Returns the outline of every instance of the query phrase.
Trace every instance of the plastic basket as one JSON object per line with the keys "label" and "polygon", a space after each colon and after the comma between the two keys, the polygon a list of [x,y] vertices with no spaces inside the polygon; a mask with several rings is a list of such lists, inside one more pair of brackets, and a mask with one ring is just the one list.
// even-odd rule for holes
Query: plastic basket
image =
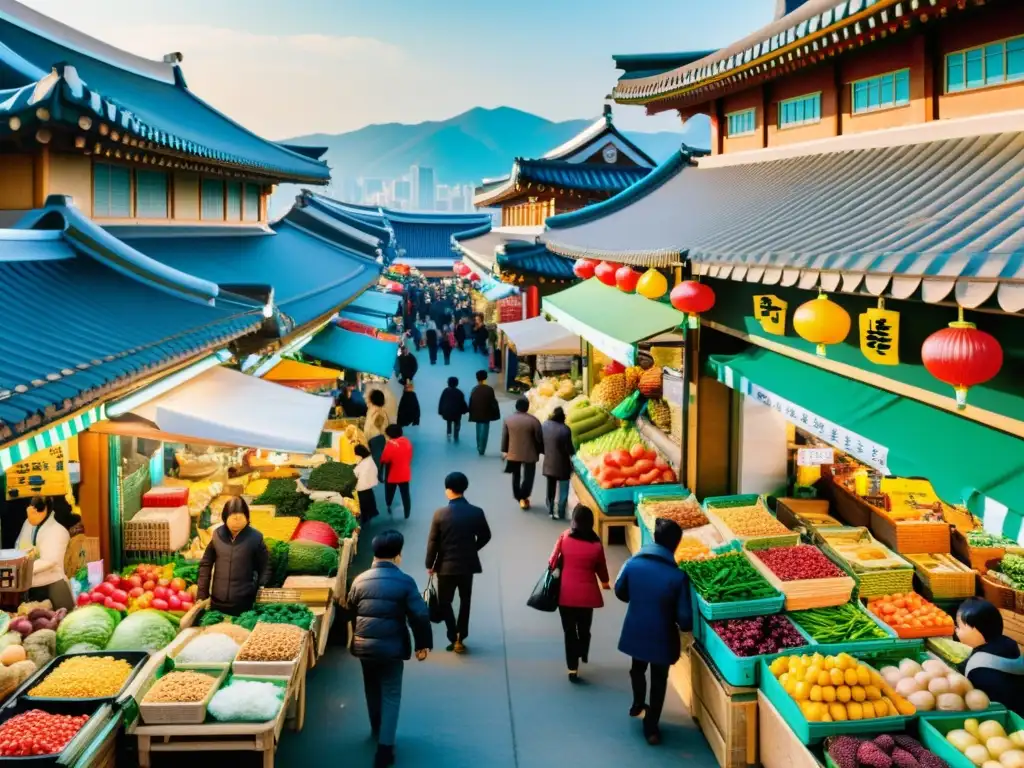
{"label": "plastic basket", "polygon": [[702,643],[723,678],[730,684],[736,686],[753,686],[757,684],[759,675],[759,661],[764,659],[770,662],[779,656],[800,653],[814,652],[816,644],[811,637],[787,617],[787,621],[793,626],[805,640],[804,645],[786,649],[778,653],[743,657],[734,653],[711,625],[706,625]]}
{"label": "plastic basket", "polygon": [[[819,743],[829,736],[854,734],[887,732],[892,733],[904,731],[908,721],[912,718],[905,716],[891,716],[871,719],[828,722],[810,722],[805,718],[796,701],[786,693],[782,686],[767,667],[769,663],[763,659],[760,662],[760,689],[801,742],[806,745]],[[826,654],[820,645],[814,651]]]}
{"label": "plastic basket", "polygon": [[138,705],[140,716],[145,724],[182,725],[202,724],[206,719],[209,701],[220,687],[229,672],[227,667],[208,666],[204,667],[194,667],[184,671],[206,675],[214,680],[205,698],[199,702],[146,703],[145,697],[149,690],[159,679],[173,671],[166,667],[153,677],[152,681],[141,690]]}
{"label": "plastic basket", "polygon": [[988,575],[980,576],[983,597],[998,608],[1010,611],[1016,611],[1017,597],[1021,594],[1008,585],[1002,583],[993,578]]}
{"label": "plastic basket", "polygon": [[[976,582],[977,574],[967,566],[944,552],[937,555],[927,554],[907,554],[907,558],[914,566],[917,574],[932,596],[938,598],[964,598],[972,596],[976,593]],[[963,570],[952,573],[941,573],[930,570],[925,566],[928,558],[942,562],[952,567],[960,566]]]}
{"label": "plastic basket", "polygon": [[[769,597],[720,603],[710,603],[697,592],[691,584],[691,589],[696,601],[699,613],[709,620],[747,617],[761,615],[767,615],[781,612],[785,602],[785,596],[776,590],[777,594]],[[750,561],[749,553],[742,552],[743,557]],[[734,550],[730,547],[720,554]]]}
{"label": "plastic basket", "polygon": [[[962,729],[964,721],[969,718],[977,718],[980,713],[972,712],[961,712],[959,713],[934,713],[919,720],[919,731],[922,744],[946,762],[950,768],[975,768],[972,762],[945,738],[951,730]],[[1012,712],[1005,710],[994,713],[985,719],[994,719],[1000,722],[1007,734],[1024,728],[1024,719]]]}
{"label": "plastic basket", "polygon": [[[857,640],[848,640],[832,643],[823,643],[818,640],[815,650],[825,655],[835,654],[846,652],[851,654],[872,652],[891,648],[899,644],[898,639],[894,631],[865,609],[859,601],[854,601],[853,604],[886,633],[886,638],[877,638]],[[921,641],[908,641],[904,644],[909,648],[922,645]],[[791,618],[799,627],[799,621],[791,614]]]}

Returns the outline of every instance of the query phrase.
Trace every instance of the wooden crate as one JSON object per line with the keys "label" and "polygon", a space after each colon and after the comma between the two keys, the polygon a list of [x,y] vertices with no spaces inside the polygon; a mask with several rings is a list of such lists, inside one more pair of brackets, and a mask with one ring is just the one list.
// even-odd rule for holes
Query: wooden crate
{"label": "wooden crate", "polygon": [[815,485],[823,497],[831,502],[834,513],[849,526],[870,528],[872,514],[872,507],[840,484],[828,479],[824,479]]}
{"label": "wooden crate", "polygon": [[642,546],[641,533],[639,525],[634,525],[625,529],[626,537],[626,546],[630,554],[636,554]]}
{"label": "wooden crate", "polygon": [[611,516],[605,514],[600,505],[590,492],[586,485],[575,473],[571,479],[572,487],[581,503],[587,506],[594,512],[595,522],[595,530],[601,538],[603,546],[609,546],[611,528],[616,527],[624,529],[624,533],[631,527],[636,527],[635,515]]}
{"label": "wooden crate", "polygon": [[792,730],[764,694],[758,691],[757,711],[758,709],[759,753],[761,764],[764,768],[821,768],[822,765],[810,750],[800,742]]}
{"label": "wooden crate", "polygon": [[679,661],[670,668],[669,675],[669,682],[688,710],[692,713],[693,709],[692,668],[690,649],[693,643],[693,634],[689,633],[681,633],[682,651]]}
{"label": "wooden crate", "polygon": [[692,699],[691,713],[698,722],[721,768],[736,768],[758,765],[758,748],[757,689],[731,686],[723,680],[701,647],[695,644],[691,646],[690,656]]}

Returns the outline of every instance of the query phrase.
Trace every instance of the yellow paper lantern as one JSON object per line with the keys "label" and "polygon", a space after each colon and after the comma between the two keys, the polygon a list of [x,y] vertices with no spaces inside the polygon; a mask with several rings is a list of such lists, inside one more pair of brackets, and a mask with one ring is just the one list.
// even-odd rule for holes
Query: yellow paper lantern
{"label": "yellow paper lantern", "polygon": [[851,319],[845,309],[830,300],[823,292],[816,299],[806,302],[797,309],[793,317],[793,326],[800,337],[817,345],[817,355],[825,357],[827,345],[842,343],[850,333]]}
{"label": "yellow paper lantern", "polygon": [[636,293],[649,299],[654,300],[660,299],[668,290],[668,283],[665,277],[656,269],[652,269],[647,270],[640,278],[636,287]]}

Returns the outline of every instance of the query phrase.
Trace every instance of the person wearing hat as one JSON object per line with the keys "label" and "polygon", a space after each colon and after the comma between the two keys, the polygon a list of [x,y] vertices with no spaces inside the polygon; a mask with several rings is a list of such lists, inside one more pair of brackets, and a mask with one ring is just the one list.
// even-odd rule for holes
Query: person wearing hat
{"label": "person wearing hat", "polygon": [[[371,543],[374,559],[371,567],[354,579],[348,598],[349,608],[353,616],[354,628],[351,652],[361,663],[368,711],[372,733],[379,743],[373,767],[382,768],[394,764],[394,749],[401,696],[404,662],[410,659],[414,648],[417,660],[424,661],[433,644],[428,608],[414,580],[399,569],[404,540],[400,531],[388,530],[376,536]],[[414,636],[410,641],[409,628]]]}

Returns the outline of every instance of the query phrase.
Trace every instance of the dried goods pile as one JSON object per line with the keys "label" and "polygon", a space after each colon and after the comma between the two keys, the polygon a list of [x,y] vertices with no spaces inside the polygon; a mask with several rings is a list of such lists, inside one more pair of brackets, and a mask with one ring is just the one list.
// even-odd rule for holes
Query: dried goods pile
{"label": "dried goods pile", "polygon": [[925,748],[915,738],[902,734],[883,734],[871,739],[863,739],[855,736],[843,735],[829,739],[826,748],[829,756],[838,768],[948,768],[947,764],[939,757]]}
{"label": "dried goods pile", "polygon": [[707,524],[708,520],[695,496],[691,494],[689,498],[667,499],[654,499],[644,500],[641,505],[642,511],[652,514],[654,517],[674,520],[684,529],[696,528]]}
{"label": "dried goods pile", "polygon": [[778,591],[753,566],[742,553],[728,553],[720,556],[705,560],[683,562],[679,565],[687,574],[695,590],[709,603],[722,603],[751,600],[778,596]]}
{"label": "dried goods pile", "polygon": [[17,715],[0,724],[0,757],[22,757],[54,755],[63,751],[78,732],[89,719],[87,715],[74,716],[53,714],[34,709]]}
{"label": "dried goods pile", "polygon": [[211,700],[208,709],[211,716],[218,721],[235,722],[266,722],[276,717],[283,703],[285,692],[284,688],[273,683],[233,678],[229,684],[217,691]]}
{"label": "dried goods pile", "polygon": [[39,683],[28,691],[28,696],[43,698],[67,698],[80,699],[113,697],[119,693],[132,674],[133,667],[129,662],[107,656],[75,656],[64,660]]}
{"label": "dried goods pile", "polygon": [[821,532],[823,539],[854,571],[859,573],[898,568],[908,568],[909,564],[877,541],[862,529],[853,529],[849,531]]}
{"label": "dried goods pile", "polygon": [[791,547],[772,547],[751,552],[760,560],[780,579],[785,582],[798,580],[836,578],[844,577],[846,574],[833,563],[818,549],[809,545],[799,545]]}
{"label": "dried goods pile", "polygon": [[789,619],[782,615],[773,615],[715,621],[708,624],[737,656],[746,657],[769,654],[774,654],[786,649],[806,646],[807,642]]}
{"label": "dried goods pile", "polygon": [[901,715],[908,716],[915,714],[915,708],[889,685],[879,672],[843,652],[834,657],[816,654],[783,656],[772,661],[768,667],[787,693],[797,702],[805,718],[811,722],[834,722],[878,718]]}
{"label": "dried goods pile", "polygon": [[196,703],[204,701],[217,682],[217,678],[209,674],[187,671],[173,671],[163,676],[156,681],[143,698],[143,703]]}
{"label": "dried goods pile", "polygon": [[734,535],[745,538],[764,537],[790,534],[789,530],[773,516],[768,511],[765,507],[759,503],[751,506],[723,507],[714,507],[711,511],[720,518],[725,525]]}
{"label": "dried goods pile", "polygon": [[224,663],[233,661],[239,650],[241,643],[225,634],[219,633],[203,633],[189,641],[177,654],[174,659],[176,665],[185,664]]}
{"label": "dried goods pile", "polygon": [[204,634],[222,634],[228,636],[240,645],[248,639],[250,631],[245,628],[231,623],[223,622],[221,623],[208,626],[203,629]]}
{"label": "dried goods pile", "polygon": [[907,658],[900,661],[899,665],[883,667],[879,672],[897,692],[904,696],[920,711],[940,710],[953,712],[969,710],[978,711],[988,708],[990,702],[985,693],[975,688],[966,677],[951,669],[943,662],[937,659],[929,659],[920,664],[913,659]]}
{"label": "dried goods pile", "polygon": [[854,603],[846,603],[842,605],[798,611],[789,614],[792,619],[819,644],[830,644],[861,640],[886,639],[891,637]]}
{"label": "dried goods pile", "polygon": [[969,719],[964,722],[964,728],[951,730],[946,736],[946,740],[951,744],[976,766],[1010,768],[1021,768],[1024,764],[1024,730],[1015,731],[1008,735],[999,721],[991,719],[980,722],[976,719]]}
{"label": "dried goods pile", "polygon": [[243,645],[237,657],[237,661],[291,661],[298,657],[305,633],[302,629],[290,624],[278,624],[258,623],[252,631],[249,638]]}
{"label": "dried goods pile", "polygon": [[869,601],[867,608],[896,631],[897,635],[907,635],[917,637],[934,636],[952,636],[954,628],[954,621],[952,617],[932,603],[913,592],[908,592],[882,596]]}

